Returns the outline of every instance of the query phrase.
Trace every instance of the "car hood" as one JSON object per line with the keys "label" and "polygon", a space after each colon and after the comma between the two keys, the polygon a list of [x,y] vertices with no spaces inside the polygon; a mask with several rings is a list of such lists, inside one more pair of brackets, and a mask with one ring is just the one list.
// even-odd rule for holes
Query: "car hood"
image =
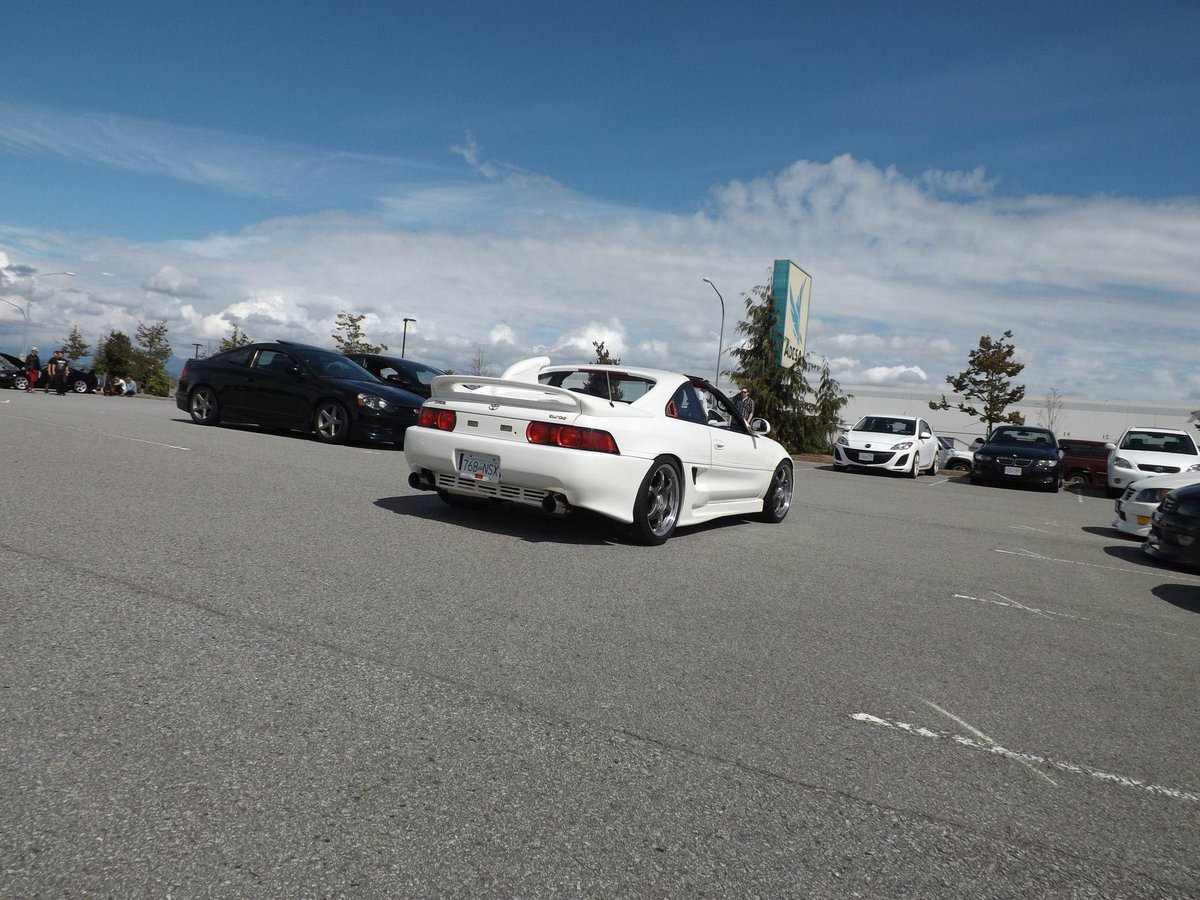
{"label": "car hood", "polygon": [[899,442],[906,441],[914,442],[919,440],[918,435],[898,435],[893,433],[860,431],[850,430],[843,435],[851,448],[883,448],[890,447]]}
{"label": "car hood", "polygon": [[1010,456],[1018,456],[1025,458],[1039,460],[1060,460],[1059,451],[1053,447],[1037,447],[1026,444],[1018,445],[1013,445],[998,443],[987,443],[974,451],[975,455]]}
{"label": "car hood", "polygon": [[353,390],[367,391],[402,406],[419,407],[424,403],[425,398],[403,389],[381,382],[352,379],[334,379],[340,383]]}
{"label": "car hood", "polygon": [[1152,476],[1136,480],[1130,484],[1129,488],[1139,491],[1147,489],[1163,488],[1174,489],[1200,483],[1200,472],[1183,472]]}
{"label": "car hood", "polygon": [[22,371],[26,370],[24,364],[18,357],[6,353],[0,352],[0,357]]}
{"label": "car hood", "polygon": [[1200,464],[1200,457],[1192,455],[1138,450],[1134,451],[1122,450],[1116,450],[1114,456],[1126,460],[1139,467],[1152,466],[1168,467],[1185,471],[1194,465]]}

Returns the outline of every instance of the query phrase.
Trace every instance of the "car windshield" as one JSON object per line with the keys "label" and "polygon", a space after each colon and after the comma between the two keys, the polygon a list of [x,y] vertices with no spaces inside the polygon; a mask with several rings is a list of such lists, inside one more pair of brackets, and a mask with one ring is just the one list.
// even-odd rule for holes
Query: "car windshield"
{"label": "car windshield", "polygon": [[444,371],[433,367],[418,363],[407,363],[406,366],[409,370],[411,375],[421,384],[426,386],[430,385],[435,377],[446,374]]}
{"label": "car windshield", "polygon": [[1190,435],[1167,432],[1161,432],[1146,430],[1130,430],[1120,444],[1120,450],[1142,451],[1191,455],[1198,455],[1196,447]]}
{"label": "car windshield", "polygon": [[914,420],[887,416],[865,416],[854,427],[853,431],[898,435],[906,435],[910,436],[915,434],[916,424]]}
{"label": "car windshield", "polygon": [[1053,433],[1043,429],[1015,427],[1002,427],[996,429],[989,440],[990,443],[1019,446],[1055,447],[1056,443]]}

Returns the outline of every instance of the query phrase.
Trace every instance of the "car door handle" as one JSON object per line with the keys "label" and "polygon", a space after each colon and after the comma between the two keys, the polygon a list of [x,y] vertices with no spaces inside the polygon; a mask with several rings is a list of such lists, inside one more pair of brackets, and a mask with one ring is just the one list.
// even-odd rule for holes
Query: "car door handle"
{"label": "car door handle", "polygon": [[719,450],[725,448],[725,442],[718,440],[713,442],[713,448]]}

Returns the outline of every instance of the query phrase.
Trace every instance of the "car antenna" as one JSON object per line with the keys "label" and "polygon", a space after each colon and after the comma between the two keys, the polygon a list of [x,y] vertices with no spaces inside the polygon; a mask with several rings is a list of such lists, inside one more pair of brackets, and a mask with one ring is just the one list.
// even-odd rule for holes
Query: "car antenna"
{"label": "car antenna", "polygon": [[615,403],[613,399],[613,394],[610,377],[611,373],[609,369],[606,369],[605,376],[606,374],[606,379],[608,398],[610,403],[610,407],[615,408]]}

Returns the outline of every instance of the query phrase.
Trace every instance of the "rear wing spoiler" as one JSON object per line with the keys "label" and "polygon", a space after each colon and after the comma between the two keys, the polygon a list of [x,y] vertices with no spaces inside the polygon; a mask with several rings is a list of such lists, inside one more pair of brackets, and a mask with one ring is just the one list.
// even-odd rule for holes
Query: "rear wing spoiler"
{"label": "rear wing spoiler", "polygon": [[636,418],[653,417],[647,410],[637,408],[626,402],[618,402],[564,388],[509,379],[463,375],[444,375],[433,378],[431,385],[431,402],[464,402],[497,407],[521,408],[568,415],[618,416]]}

